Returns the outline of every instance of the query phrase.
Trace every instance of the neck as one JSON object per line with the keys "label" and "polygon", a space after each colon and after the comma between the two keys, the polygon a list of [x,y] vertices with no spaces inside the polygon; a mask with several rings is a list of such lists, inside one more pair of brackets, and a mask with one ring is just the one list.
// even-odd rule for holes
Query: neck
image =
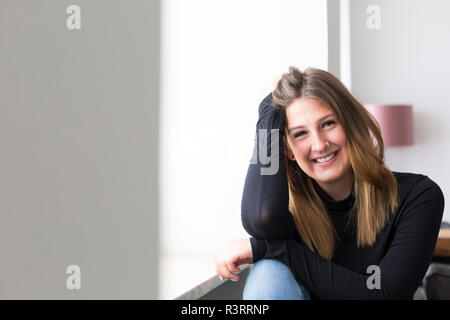
{"label": "neck", "polygon": [[317,181],[317,183],[332,199],[336,201],[340,201],[345,199],[351,194],[353,183],[354,178],[352,170],[349,170],[347,174],[339,179],[335,181],[327,182],[326,183]]}

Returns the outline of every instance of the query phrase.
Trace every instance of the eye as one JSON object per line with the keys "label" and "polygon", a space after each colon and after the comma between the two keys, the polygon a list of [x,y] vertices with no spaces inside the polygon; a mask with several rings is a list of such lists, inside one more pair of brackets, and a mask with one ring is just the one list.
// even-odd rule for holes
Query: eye
{"label": "eye", "polygon": [[322,125],[324,126],[328,124],[331,125],[335,123],[335,121],[334,120],[330,120],[326,122]]}
{"label": "eye", "polygon": [[306,132],[304,131],[300,131],[294,134],[294,138],[301,136]]}
{"label": "eye", "polygon": [[[336,121],[332,120],[330,120],[323,123],[322,127],[330,126],[336,123]],[[294,134],[294,138],[296,138],[304,135],[305,133],[306,135],[306,131],[300,131]]]}

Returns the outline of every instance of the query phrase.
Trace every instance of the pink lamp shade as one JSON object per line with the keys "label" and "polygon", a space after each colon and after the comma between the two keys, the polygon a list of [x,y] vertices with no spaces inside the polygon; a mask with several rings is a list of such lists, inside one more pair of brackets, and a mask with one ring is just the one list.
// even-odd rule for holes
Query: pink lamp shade
{"label": "pink lamp shade", "polygon": [[368,104],[364,104],[365,108],[373,115],[378,122],[381,128],[384,145],[384,147],[414,145],[413,128],[413,111],[411,105],[390,105]]}

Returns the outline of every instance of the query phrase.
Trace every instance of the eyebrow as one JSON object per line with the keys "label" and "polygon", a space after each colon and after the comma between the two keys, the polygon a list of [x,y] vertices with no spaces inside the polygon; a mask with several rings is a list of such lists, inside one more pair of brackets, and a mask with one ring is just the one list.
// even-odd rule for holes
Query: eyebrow
{"label": "eyebrow", "polygon": [[[318,120],[317,122],[320,122],[329,117],[334,116],[334,115],[335,114],[331,113],[327,115],[326,115]],[[302,125],[301,126],[297,126],[289,128],[288,131],[288,135],[290,134],[292,130],[300,128],[301,128],[305,127]]]}

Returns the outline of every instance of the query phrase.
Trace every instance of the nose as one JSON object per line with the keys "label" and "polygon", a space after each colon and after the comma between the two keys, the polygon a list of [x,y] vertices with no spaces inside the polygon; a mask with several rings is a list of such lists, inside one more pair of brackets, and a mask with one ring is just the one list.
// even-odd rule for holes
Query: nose
{"label": "nose", "polygon": [[311,147],[311,151],[315,154],[323,154],[328,149],[329,145],[327,141],[323,135],[319,133],[314,135]]}

